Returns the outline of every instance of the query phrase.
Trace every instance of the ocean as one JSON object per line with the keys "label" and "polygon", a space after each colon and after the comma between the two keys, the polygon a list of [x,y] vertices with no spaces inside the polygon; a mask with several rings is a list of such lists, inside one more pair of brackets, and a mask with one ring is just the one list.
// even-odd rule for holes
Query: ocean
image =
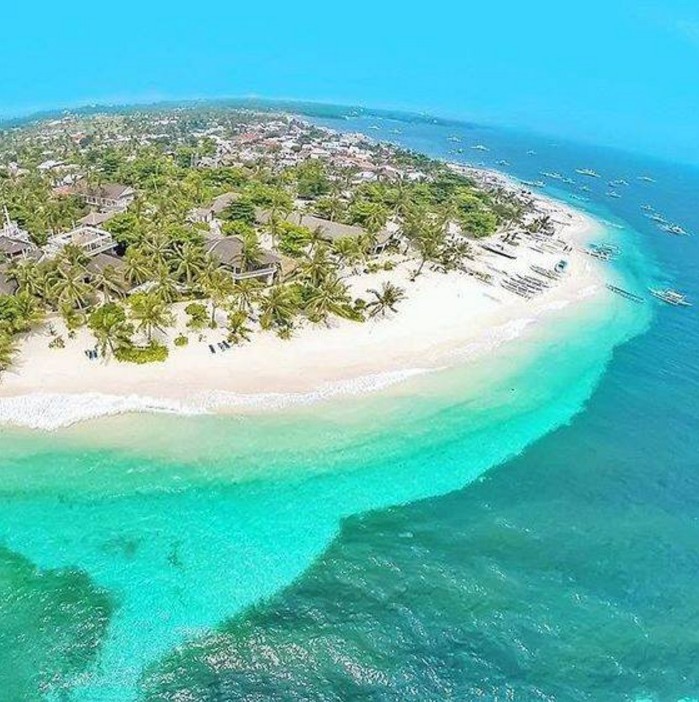
{"label": "ocean", "polygon": [[[389,391],[266,415],[245,417],[129,415],[104,419],[49,434],[7,428],[0,431],[0,688],[3,700],[65,700],[71,702],[282,700],[678,700],[699,694],[699,587],[699,478],[696,437],[699,420],[696,311],[652,303],[638,306],[611,295],[604,309],[585,306],[485,358],[407,381]],[[308,117],[336,129],[359,130],[435,156],[493,166],[520,178],[537,181],[544,170],[571,175],[590,192],[558,180],[548,192],[606,221],[606,236],[623,249],[613,274],[627,287],[642,292],[650,285],[672,284],[699,302],[697,238],[668,236],[643,214],[645,203],[691,231],[699,231],[693,198],[699,187],[699,171],[637,156],[484,127],[381,114],[352,115],[341,109]],[[617,199],[607,196],[609,180],[626,179]],[[599,180],[573,174],[580,167],[604,174]]]}

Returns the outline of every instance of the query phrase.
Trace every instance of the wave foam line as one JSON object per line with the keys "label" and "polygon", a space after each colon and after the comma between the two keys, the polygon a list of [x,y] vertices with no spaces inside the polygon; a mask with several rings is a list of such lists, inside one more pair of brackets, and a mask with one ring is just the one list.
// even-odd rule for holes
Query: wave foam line
{"label": "wave foam line", "polygon": [[354,396],[380,391],[396,384],[432,371],[431,369],[416,368],[358,377],[354,379],[323,384],[313,391],[301,393],[238,393],[223,391],[216,391],[194,397],[185,401],[136,395],[123,396],[98,393],[36,393],[0,398],[0,424],[48,431],[52,431],[92,419],[130,413],[153,413],[192,416],[207,414],[215,410],[242,409],[277,410],[296,406],[312,405],[336,397]]}

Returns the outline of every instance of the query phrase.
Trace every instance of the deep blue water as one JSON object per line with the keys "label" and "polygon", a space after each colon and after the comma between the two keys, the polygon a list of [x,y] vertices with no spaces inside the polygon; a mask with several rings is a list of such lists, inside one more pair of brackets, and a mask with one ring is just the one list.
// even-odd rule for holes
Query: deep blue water
{"label": "deep blue water", "polygon": [[[162,668],[152,677],[153,700],[173,700],[173,690],[188,690],[196,700],[618,700],[646,698],[671,701],[699,694],[699,365],[699,325],[695,308],[677,309],[658,305],[649,331],[617,349],[602,382],[581,415],[461,492],[350,519],[325,555],[289,589],[223,627],[220,633],[172,656],[165,665],[177,682],[162,683]],[[349,120],[317,119],[330,127],[360,131],[438,156],[493,166],[503,158],[511,165],[500,168],[521,178],[539,180],[541,171],[557,171],[590,188],[590,193],[558,182],[551,191],[574,202],[601,217],[631,224],[654,265],[657,282],[675,285],[699,303],[697,237],[675,237],[661,232],[640,207],[647,202],[671,221],[699,234],[696,194],[699,190],[699,172],[625,153],[553,142],[541,138],[481,128],[392,122],[369,117]],[[615,188],[623,197],[609,199],[607,181],[622,178],[630,184]],[[464,154],[452,154],[447,135],[460,135]],[[601,180],[574,175],[575,168],[598,170]],[[202,663],[210,657],[226,662],[216,674]],[[488,153],[469,149],[477,143],[489,146]],[[637,180],[650,175],[656,183]]]}

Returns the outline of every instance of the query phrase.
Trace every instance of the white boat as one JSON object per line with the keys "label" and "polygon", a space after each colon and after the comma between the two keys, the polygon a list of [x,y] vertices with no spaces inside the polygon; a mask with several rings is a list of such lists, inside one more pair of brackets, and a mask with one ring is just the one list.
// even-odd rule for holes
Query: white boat
{"label": "white boat", "polygon": [[640,176],[639,175],[638,180],[644,182],[653,183],[657,182],[651,177],[647,176]]}
{"label": "white boat", "polygon": [[505,166],[509,166],[510,164],[508,161],[504,160],[498,160],[496,163],[496,165]]}
{"label": "white boat", "polygon": [[691,303],[687,300],[685,295],[677,291],[668,288],[666,289],[654,289],[650,288],[650,291],[653,296],[671,305],[678,306],[691,306]]}
{"label": "white boat", "polygon": [[621,198],[621,196],[619,193],[612,191],[610,191],[606,193],[608,197],[615,198]]}
{"label": "white boat", "polygon": [[480,144],[478,144],[471,147],[471,148],[475,150],[482,151],[486,152],[490,150],[487,146]]}
{"label": "white boat", "polygon": [[678,225],[670,225],[663,228],[668,233],[680,236],[687,236],[688,232],[685,229]]}
{"label": "white boat", "polygon": [[585,168],[582,169],[576,169],[576,171],[575,172],[581,175],[594,178],[599,178],[602,176],[593,170]]}
{"label": "white boat", "polygon": [[561,173],[544,171],[545,172],[541,172],[541,175],[548,178],[555,180],[563,180],[563,176],[560,174]]}

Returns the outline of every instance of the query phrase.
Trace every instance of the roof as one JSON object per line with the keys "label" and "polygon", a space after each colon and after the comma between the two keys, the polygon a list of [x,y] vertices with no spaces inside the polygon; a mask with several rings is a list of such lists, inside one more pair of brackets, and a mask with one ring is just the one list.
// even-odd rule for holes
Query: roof
{"label": "roof", "polygon": [[[357,238],[366,234],[366,232],[362,227],[335,222],[312,215],[305,214],[298,212],[293,212],[285,220],[292,224],[305,227],[313,231],[318,229],[323,237],[328,241],[333,242],[343,238]],[[393,237],[393,232],[385,228],[376,235],[377,244],[383,244]],[[259,222],[266,224],[269,220],[269,212],[258,208],[256,215]]]}
{"label": "roof", "polygon": [[4,267],[0,269],[0,294],[5,295],[12,295],[16,293],[18,289],[17,283],[7,275],[7,271]]}
{"label": "roof", "polygon": [[134,194],[135,191],[130,186],[114,183],[108,183],[96,186],[90,186],[82,180],[75,188],[75,192],[80,195],[93,197],[103,199],[117,200]]}
{"label": "roof", "polygon": [[15,240],[5,236],[0,236],[0,254],[3,254],[7,256],[15,256],[21,254],[34,248],[34,247],[31,243]]}
{"label": "roof", "polygon": [[240,198],[240,194],[233,192],[227,192],[215,198],[213,201],[210,209],[216,214],[220,213],[234,201]]}
{"label": "roof", "polygon": [[94,212],[94,211],[78,220],[80,224],[91,226],[98,226],[104,223],[116,215],[116,212]]}
{"label": "roof", "polygon": [[[241,238],[236,236],[227,236],[225,237],[208,237],[206,242],[207,252],[211,255],[218,261],[220,265],[234,267],[239,265],[243,249],[243,242]],[[272,252],[262,248],[262,255],[260,261],[261,266],[274,265],[281,259]]]}
{"label": "roof", "polygon": [[117,270],[124,268],[125,262],[119,257],[101,252],[91,258],[91,259],[86,266],[86,270],[91,274],[98,274],[103,272],[108,267],[112,267]]}

